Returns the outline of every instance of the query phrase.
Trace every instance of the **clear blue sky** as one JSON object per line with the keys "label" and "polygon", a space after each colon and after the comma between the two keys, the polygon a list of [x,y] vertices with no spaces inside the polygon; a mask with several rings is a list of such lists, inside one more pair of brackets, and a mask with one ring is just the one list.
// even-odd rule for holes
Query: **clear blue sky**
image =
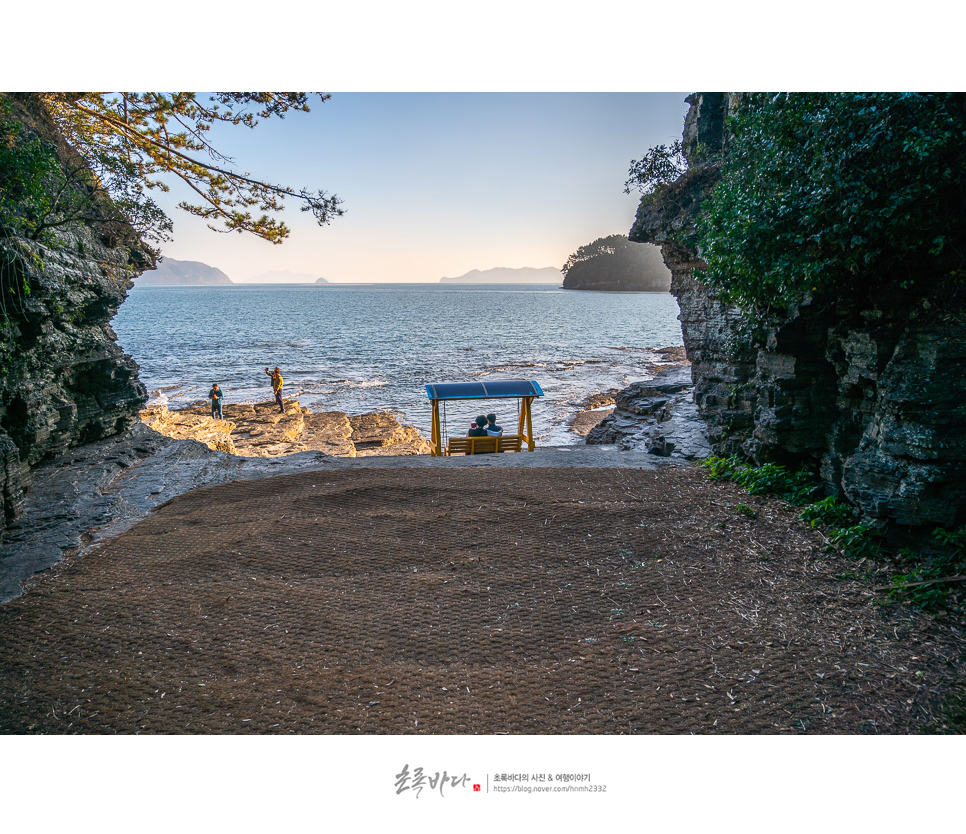
{"label": "clear blue sky", "polygon": [[260,178],[295,187],[322,188],[343,198],[346,215],[321,228],[292,201],[284,216],[293,233],[281,246],[245,235],[214,233],[201,221],[173,208],[188,193],[177,188],[158,199],[174,219],[174,239],[161,247],[163,254],[181,260],[198,260],[219,268],[240,283],[274,269],[317,275],[332,281],[434,281],[480,268],[561,266],[576,248],[601,236],[629,231],[638,197],[622,193],[628,165],[654,145],[680,139],[688,93],[335,93],[324,103],[316,99],[311,112],[263,122],[256,129],[226,128],[211,134],[217,146],[235,158],[236,167]]}

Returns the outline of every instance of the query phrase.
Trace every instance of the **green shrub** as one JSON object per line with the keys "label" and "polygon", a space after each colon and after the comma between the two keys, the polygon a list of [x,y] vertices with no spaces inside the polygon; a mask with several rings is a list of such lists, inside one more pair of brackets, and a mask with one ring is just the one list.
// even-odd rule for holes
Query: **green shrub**
{"label": "green shrub", "polygon": [[[879,533],[869,525],[855,523],[854,511],[849,505],[831,496],[811,503],[807,502],[822,488],[814,476],[805,470],[791,471],[783,466],[770,463],[755,467],[745,462],[736,454],[728,457],[712,456],[702,462],[711,480],[728,480],[740,485],[750,493],[771,495],[797,506],[806,505],[799,517],[814,527],[819,527],[824,531],[830,544],[845,555],[859,559],[879,554]],[[737,511],[748,516],[743,504],[738,504]]]}
{"label": "green shrub", "polygon": [[708,470],[710,480],[730,480],[745,488],[751,495],[763,494],[772,495],[797,505],[803,504],[812,495],[821,488],[812,475],[805,470],[792,472],[783,466],[770,463],[755,467],[743,462],[737,454],[729,457],[713,456],[701,462]]}
{"label": "green shrub", "polygon": [[708,470],[708,476],[710,480],[730,480],[731,474],[739,469],[743,465],[740,459],[736,454],[729,457],[712,456],[699,462]]}
{"label": "green shrub", "polygon": [[52,147],[47,143],[30,135],[24,126],[12,117],[9,105],[0,100],[0,232],[20,234],[31,236],[43,217],[52,212],[55,196],[49,184],[59,172],[57,160]]}
{"label": "green shrub", "polygon": [[781,311],[811,299],[820,303],[904,290],[927,294],[930,277],[964,268],[962,196],[966,188],[966,93],[759,93],[746,96],[728,124],[733,136],[724,157],[720,181],[703,205],[697,222],[698,244],[709,267],[703,277],[724,299],[751,309]]}
{"label": "green shrub", "polygon": [[834,527],[827,530],[826,534],[830,543],[835,546],[845,555],[858,559],[873,557],[879,555],[880,551],[879,541],[880,533],[868,525],[862,524],[856,524],[848,527]]}
{"label": "green shrub", "polygon": [[902,549],[898,555],[899,565],[908,569],[892,576],[890,596],[897,599],[903,599],[923,609],[934,610],[950,606],[951,598],[961,593],[962,585],[958,583],[936,582],[931,584],[906,586],[912,583],[928,582],[966,575],[966,525],[956,530],[936,529],[933,534],[939,549],[935,552],[923,554],[909,549]]}
{"label": "green shrub", "polygon": [[854,512],[848,504],[832,496],[828,496],[805,507],[800,515],[801,519],[809,523],[813,529],[817,526],[828,527],[842,527],[854,518]]}

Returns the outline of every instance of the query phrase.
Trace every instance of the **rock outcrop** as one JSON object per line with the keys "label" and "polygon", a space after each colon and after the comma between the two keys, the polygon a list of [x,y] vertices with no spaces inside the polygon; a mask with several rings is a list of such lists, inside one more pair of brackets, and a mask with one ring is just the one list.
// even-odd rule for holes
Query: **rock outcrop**
{"label": "rock outcrop", "polygon": [[196,406],[172,411],[164,404],[147,406],[141,413],[142,422],[159,433],[174,439],[191,439],[205,444],[210,449],[244,457],[278,457],[306,451],[315,451],[338,457],[358,457],[378,455],[417,455],[430,453],[430,446],[415,427],[400,424],[395,415],[387,411],[350,416],[342,412],[314,413],[296,400],[284,400],[285,411],[279,411],[274,401],[251,404],[232,404],[223,407],[223,420],[212,418],[209,406]]}
{"label": "rock outcrop", "polygon": [[830,493],[845,496],[868,521],[883,524],[953,527],[966,521],[966,322],[961,303],[953,309],[925,300],[914,308],[885,297],[822,311],[803,304],[779,320],[751,320],[740,310],[724,303],[699,279],[704,266],[694,242],[694,223],[702,203],[720,177],[720,155],[729,142],[725,127],[728,112],[740,103],[740,94],[702,93],[692,95],[682,143],[691,169],[656,198],[643,198],[629,239],[660,244],[672,277],[671,291],[678,300],[685,344],[692,367],[695,401],[718,453],[743,452],[758,462],[771,461],[810,466],[820,473]]}
{"label": "rock outcrop", "polygon": [[[137,377],[137,364],[119,348],[109,322],[132,285],[132,276],[153,264],[153,255],[107,207],[91,197],[87,212],[94,220],[66,224],[53,230],[46,243],[22,237],[10,229],[0,230],[0,477],[0,532],[22,509],[25,492],[30,488],[30,468],[64,453],[72,447],[115,434],[135,424],[147,393]],[[83,164],[61,140],[29,94],[4,94],[13,117],[25,127],[19,141],[39,141],[53,149],[62,168],[74,170]]]}
{"label": "rock outcrop", "polygon": [[[568,421],[568,426],[571,431],[582,437],[588,438],[594,428],[615,412],[617,400],[628,390],[613,389],[595,393],[589,396],[579,405],[578,409]],[[649,373],[655,378],[673,368],[689,365],[683,346],[671,346],[658,349],[653,352],[662,358],[649,364]],[[591,444],[611,444],[612,440],[591,439],[584,441]],[[623,449],[637,448],[640,444],[622,444]],[[688,391],[692,387],[688,384]]]}
{"label": "rock outcrop", "polygon": [[710,453],[705,427],[694,403],[690,369],[687,365],[669,368],[657,374],[653,379],[635,383],[616,393],[614,397],[615,409],[587,433],[586,443],[590,445],[612,444],[622,449],[638,450],[643,449],[656,456],[693,460],[707,457]]}

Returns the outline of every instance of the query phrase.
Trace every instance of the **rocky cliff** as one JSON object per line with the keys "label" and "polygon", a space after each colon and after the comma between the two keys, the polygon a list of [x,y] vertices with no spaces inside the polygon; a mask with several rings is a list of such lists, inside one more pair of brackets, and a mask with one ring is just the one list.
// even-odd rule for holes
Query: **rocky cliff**
{"label": "rocky cliff", "polygon": [[816,310],[805,304],[771,320],[756,320],[720,300],[701,280],[702,262],[694,238],[694,224],[704,199],[719,179],[721,153],[727,153],[728,136],[725,126],[729,111],[740,104],[740,94],[701,93],[690,96],[683,141],[689,172],[654,196],[643,198],[629,239],[659,244],[672,275],[671,291],[679,302],[685,344],[695,384],[695,399],[716,452],[743,452],[757,462],[772,461],[811,466],[821,474],[830,493],[845,496],[867,519],[884,524],[955,526],[966,521],[966,319],[952,279],[936,278],[936,297],[913,305],[886,297],[840,304],[836,309]]}
{"label": "rocky cliff", "polygon": [[[153,264],[152,254],[106,207],[93,200],[87,213],[94,219],[63,225],[53,230],[44,242],[21,236],[8,227],[0,228],[0,352],[0,533],[21,510],[30,482],[30,468],[71,448],[119,432],[136,423],[146,393],[137,376],[137,365],[119,348],[109,322],[132,285],[132,276]],[[4,96],[10,117],[24,126],[15,142],[41,142],[52,149],[63,169],[76,168],[80,161],[57,138],[57,132],[27,95]]]}

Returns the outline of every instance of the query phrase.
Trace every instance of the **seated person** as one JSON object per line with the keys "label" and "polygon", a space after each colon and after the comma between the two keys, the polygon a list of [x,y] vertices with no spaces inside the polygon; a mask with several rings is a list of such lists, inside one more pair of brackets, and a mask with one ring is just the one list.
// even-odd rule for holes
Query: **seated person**
{"label": "seated person", "polygon": [[475,427],[471,427],[466,436],[469,437],[485,437],[489,435],[486,428],[487,422],[485,416],[481,415],[476,418]]}
{"label": "seated person", "polygon": [[492,436],[502,436],[503,432],[503,428],[495,423],[496,419],[495,414],[491,413],[485,416],[487,422],[485,427],[487,435]]}
{"label": "seated person", "polygon": [[[486,428],[486,420],[485,416],[481,415],[477,417],[475,422],[471,428],[467,433],[466,437],[487,437],[488,435]],[[477,450],[476,453],[485,453],[481,450]],[[465,453],[470,455],[470,452]]]}

